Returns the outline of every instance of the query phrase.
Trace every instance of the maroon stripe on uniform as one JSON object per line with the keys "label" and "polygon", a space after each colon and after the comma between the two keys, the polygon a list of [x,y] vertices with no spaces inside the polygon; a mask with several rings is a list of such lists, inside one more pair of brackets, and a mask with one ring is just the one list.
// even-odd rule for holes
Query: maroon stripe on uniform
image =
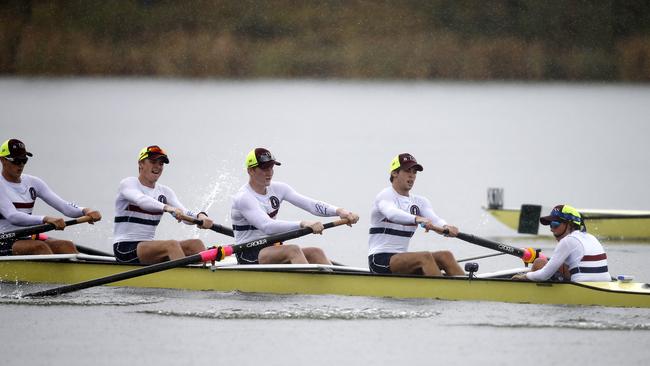
{"label": "maroon stripe on uniform", "polygon": [[13,204],[17,209],[32,208],[34,207],[34,202],[25,202],[27,203],[19,202],[13,202]]}
{"label": "maroon stripe on uniform", "polygon": [[278,214],[279,210],[278,208],[277,210],[273,211],[270,213],[268,213],[269,217],[273,218]]}
{"label": "maroon stripe on uniform", "polygon": [[162,212],[153,212],[147,211],[135,205],[129,204],[129,206],[125,209],[128,211],[137,212],[152,215],[162,215]]}
{"label": "maroon stripe on uniform", "polygon": [[412,224],[401,224],[393,222],[385,218],[385,219],[382,220],[382,222],[386,222],[388,223],[400,225],[407,226],[416,226],[418,225],[414,223]]}
{"label": "maroon stripe on uniform", "polygon": [[593,255],[587,255],[583,256],[582,261],[598,261],[607,259],[606,253],[601,253],[603,254]]}

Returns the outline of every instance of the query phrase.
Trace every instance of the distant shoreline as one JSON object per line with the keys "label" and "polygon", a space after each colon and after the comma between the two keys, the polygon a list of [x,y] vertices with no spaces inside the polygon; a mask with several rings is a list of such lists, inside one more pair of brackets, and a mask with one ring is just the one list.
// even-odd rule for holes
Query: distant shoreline
{"label": "distant shoreline", "polygon": [[405,1],[357,2],[324,1],[303,3],[285,0],[269,2],[247,1],[187,1],[180,3],[157,0],[108,2],[88,0],[74,3],[54,1],[11,1],[0,3],[0,76],[140,76],[233,79],[291,79],[296,78],[373,80],[560,81],[649,82],[650,73],[650,2],[638,1],[584,3],[580,2],[498,1]]}

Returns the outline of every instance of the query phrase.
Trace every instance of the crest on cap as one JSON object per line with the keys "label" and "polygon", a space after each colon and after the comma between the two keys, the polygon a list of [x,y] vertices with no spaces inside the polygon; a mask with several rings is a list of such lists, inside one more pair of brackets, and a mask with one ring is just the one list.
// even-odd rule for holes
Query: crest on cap
{"label": "crest on cap", "polygon": [[414,166],[417,171],[423,171],[423,167],[417,161],[414,156],[408,153],[403,153],[394,157],[391,162],[390,173],[397,169],[401,168],[405,169],[409,169]]}
{"label": "crest on cap", "polygon": [[9,139],[4,142],[0,147],[0,157],[9,157],[14,158],[18,157],[20,158],[29,156],[30,158],[34,155],[27,151],[25,146],[23,142],[17,139]]}
{"label": "crest on cap", "polygon": [[281,163],[277,161],[270,151],[264,148],[255,148],[248,153],[245,162],[245,168],[251,168],[258,167],[266,168],[272,165],[281,165]]}

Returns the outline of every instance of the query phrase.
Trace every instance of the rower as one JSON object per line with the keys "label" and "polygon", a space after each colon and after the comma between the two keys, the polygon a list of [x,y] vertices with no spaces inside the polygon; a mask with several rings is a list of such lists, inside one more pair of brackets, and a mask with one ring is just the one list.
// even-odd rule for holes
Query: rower
{"label": "rower", "polygon": [[[270,151],[264,148],[256,148],[249,152],[244,163],[249,177],[249,182],[245,185],[234,195],[231,211],[231,215],[236,243],[248,242],[265,236],[284,232],[306,227],[311,227],[316,234],[321,233],[324,225],[318,221],[286,221],[276,219],[281,203],[285,200],[300,208],[317,216],[325,217],[338,216],[343,219],[348,219],[350,226],[358,221],[358,215],[343,208],[339,207],[301,195],[286,183],[272,182],[275,166],[282,165],[275,158]],[[296,245],[278,245],[256,250],[251,250],[236,254],[239,264],[266,264],[281,263],[304,264],[308,263],[323,264],[332,264],[321,249],[313,247],[301,248]]]}
{"label": "rower", "polygon": [[543,258],[537,258],[534,262],[530,273],[514,275],[512,279],[539,281],[543,281],[551,279],[562,281],[582,282],[599,281],[612,281],[608,269],[607,256],[601,243],[592,235],[587,232],[581,214],[573,207],[569,205],[556,205],[548,216],[542,217],[539,220],[542,225],[550,226],[550,230],[558,242],[550,260]]}
{"label": "rower", "polygon": [[434,251],[408,252],[409,241],[419,225],[424,227],[426,231],[433,230],[444,235],[454,237],[458,234],[458,228],[449,224],[435,213],[428,199],[424,197],[409,193],[414,185],[417,173],[423,171],[423,167],[411,154],[403,153],[398,155],[391,161],[390,170],[390,178],[391,185],[380,192],[376,197],[371,213],[371,227],[369,231],[369,254],[368,259],[370,270],[375,273],[420,274],[431,276],[441,276],[443,270],[446,275],[461,275],[465,274],[451,252],[447,251]]}
{"label": "rower", "polygon": [[[24,143],[17,139],[8,139],[0,147],[0,160],[2,164],[2,176],[0,180],[0,232],[14,230],[20,227],[37,225],[45,223],[54,225],[56,229],[63,230],[65,226],[64,218],[58,217],[32,215],[36,198],[40,198],[49,205],[66,216],[76,218],[86,215],[91,217],[90,224],[101,219],[101,214],[93,209],[78,207],[73,203],[65,201],[52,191],[44,181],[37,177],[22,173],[29,159],[33,154],[27,151]],[[31,255],[54,254],[68,254],[79,253],[71,241],[57,239],[41,234],[33,237],[24,237],[9,239],[0,242],[0,255]]]}
{"label": "rower", "polygon": [[[121,181],[116,200],[116,212],[114,228],[114,242],[113,249],[117,261],[123,263],[138,263],[149,264],[178,259],[201,252],[206,249],[201,239],[175,240],[154,240],[156,228],[165,212],[171,213],[180,223],[182,216],[188,216],[202,221],[199,228],[210,229],[214,223],[205,212],[194,213],[183,206],[172,189],[164,185],[157,183],[163,172],[165,164],[169,164],[169,158],[165,151],[155,144],[142,149],[138,156],[138,177],[127,177]],[[188,225],[193,222],[183,221]]]}

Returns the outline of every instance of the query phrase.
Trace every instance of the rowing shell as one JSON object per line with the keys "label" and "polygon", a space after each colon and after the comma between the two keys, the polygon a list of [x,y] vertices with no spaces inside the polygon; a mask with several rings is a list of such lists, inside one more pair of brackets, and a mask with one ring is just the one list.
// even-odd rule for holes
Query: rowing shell
{"label": "rowing shell", "polygon": [[[624,240],[640,239],[641,240],[650,240],[650,211],[614,210],[582,209],[577,210],[583,215],[588,232],[600,238],[606,238]],[[521,210],[518,208],[508,208],[494,209],[486,208],[484,209],[499,221],[512,229],[521,232],[520,221],[520,216]],[[550,235],[550,231],[547,230],[546,234]]]}
{"label": "rowing shell", "polygon": [[[324,294],[403,298],[424,298],[450,300],[488,301],[540,304],[594,305],[620,307],[633,307],[650,308],[650,285],[637,282],[557,283],[546,282],[538,283],[495,278],[435,277],[371,274],[366,269],[341,266],[311,265],[275,265],[243,266],[226,264],[217,267],[199,266],[182,267],[114,283],[114,286],[220,291],[225,292],[235,291],[255,293],[324,295]],[[0,262],[0,282],[50,283],[65,284],[76,283],[135,269],[140,266],[79,260],[91,256],[77,255],[76,261],[4,260]]]}

